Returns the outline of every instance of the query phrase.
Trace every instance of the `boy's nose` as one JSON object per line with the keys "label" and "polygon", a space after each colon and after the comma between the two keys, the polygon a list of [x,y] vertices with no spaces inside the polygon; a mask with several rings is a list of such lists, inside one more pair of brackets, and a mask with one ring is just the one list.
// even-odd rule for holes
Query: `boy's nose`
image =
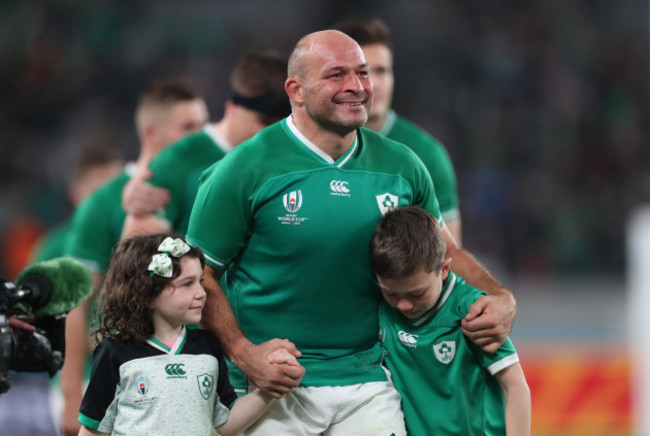
{"label": "boy's nose", "polygon": [[398,301],[397,306],[398,309],[404,311],[410,310],[413,308],[413,304],[408,300],[406,299],[402,299]]}

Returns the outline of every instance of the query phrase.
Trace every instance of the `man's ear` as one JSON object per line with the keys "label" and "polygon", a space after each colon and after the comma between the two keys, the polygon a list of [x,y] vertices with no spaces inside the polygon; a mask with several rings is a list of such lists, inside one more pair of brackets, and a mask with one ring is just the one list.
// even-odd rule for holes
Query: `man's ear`
{"label": "man's ear", "polygon": [[153,123],[149,123],[144,126],[141,133],[142,135],[142,142],[149,144],[154,142],[155,141],[156,133],[157,135],[156,127]]}
{"label": "man's ear", "polygon": [[301,82],[295,77],[289,77],[285,83],[285,90],[289,98],[293,101],[299,104],[303,104],[302,91],[303,87]]}

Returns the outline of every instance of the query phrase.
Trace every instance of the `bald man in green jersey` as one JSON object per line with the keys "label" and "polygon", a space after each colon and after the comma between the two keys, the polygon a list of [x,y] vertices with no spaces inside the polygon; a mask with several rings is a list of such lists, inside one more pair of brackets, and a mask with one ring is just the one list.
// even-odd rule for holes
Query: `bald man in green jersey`
{"label": "bald man in green jersey", "polygon": [[[368,258],[368,245],[373,230],[382,213],[401,205],[419,205],[434,215],[441,224],[456,270],[489,294],[470,307],[468,318],[478,325],[475,341],[496,349],[511,329],[515,308],[513,296],[468,253],[458,247],[442,219],[431,179],[420,159],[406,146],[365,128],[373,97],[368,65],[358,43],[341,32],[330,30],[309,34],[298,42],[289,60],[288,78],[284,86],[291,102],[292,115],[240,145],[205,172],[191,213],[187,241],[200,247],[206,255],[205,289],[208,295],[202,323],[218,335],[235,370],[242,370],[249,382],[280,398],[247,434],[405,434],[399,396],[388,381],[377,337],[379,300]],[[289,350],[299,357],[300,366],[269,362],[268,352],[285,345],[284,337],[298,347]]]}

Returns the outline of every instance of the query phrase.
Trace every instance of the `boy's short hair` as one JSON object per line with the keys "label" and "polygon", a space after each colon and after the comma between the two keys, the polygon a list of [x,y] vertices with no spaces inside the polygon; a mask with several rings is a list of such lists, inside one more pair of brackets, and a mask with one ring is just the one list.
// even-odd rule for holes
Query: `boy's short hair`
{"label": "boy's short hair", "polygon": [[446,242],[440,226],[434,217],[426,211],[418,207],[409,206],[394,209],[386,213],[378,224],[373,234],[370,246],[370,261],[373,272],[379,277],[391,279],[398,279],[422,271],[439,273],[442,268],[446,252]]}

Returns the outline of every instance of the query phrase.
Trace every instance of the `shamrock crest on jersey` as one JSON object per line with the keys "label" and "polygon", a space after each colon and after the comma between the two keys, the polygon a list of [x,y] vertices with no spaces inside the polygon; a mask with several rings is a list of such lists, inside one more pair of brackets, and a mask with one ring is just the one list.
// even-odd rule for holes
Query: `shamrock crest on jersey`
{"label": "shamrock crest on jersey", "polygon": [[206,373],[197,376],[197,382],[199,387],[199,391],[201,395],[205,400],[209,399],[214,387],[214,376]]}
{"label": "shamrock crest on jersey", "polygon": [[433,350],[436,357],[441,363],[445,364],[449,364],[453,359],[455,355],[455,351],[456,347],[455,341],[445,341],[433,345]]}
{"label": "shamrock crest on jersey", "polygon": [[383,216],[389,211],[393,209],[398,206],[398,196],[388,193],[384,193],[376,196],[377,204]]}

